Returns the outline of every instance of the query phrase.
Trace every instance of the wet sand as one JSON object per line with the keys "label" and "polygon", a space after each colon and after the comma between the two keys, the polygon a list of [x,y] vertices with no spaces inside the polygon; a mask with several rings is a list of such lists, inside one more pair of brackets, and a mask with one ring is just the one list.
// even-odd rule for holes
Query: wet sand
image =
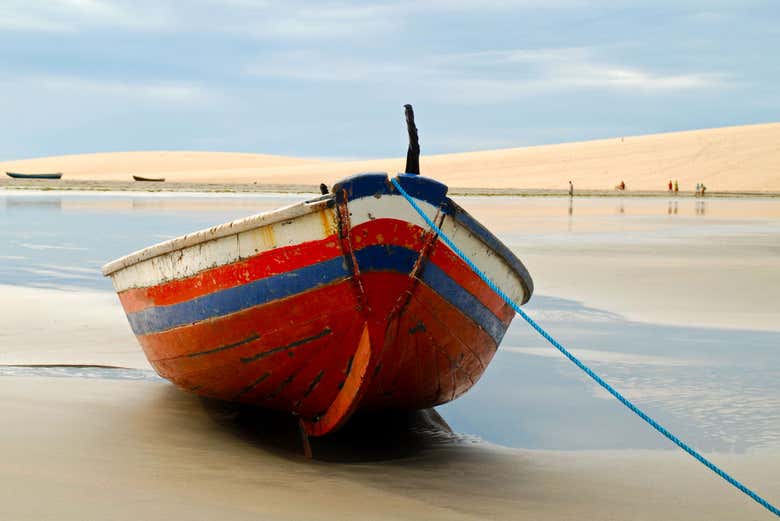
{"label": "wet sand", "polygon": [[463,200],[471,212],[496,233],[520,256],[534,277],[537,293],[558,296],[617,313],[633,320],[678,325],[776,331],[780,330],[780,249],[780,204],[773,198],[743,199],[662,198],[582,199],[559,198],[553,201],[499,197],[470,197]]}
{"label": "wet sand", "polygon": [[[278,519],[282,520],[379,519],[653,519],[766,519],[763,509],[728,489],[727,485],[678,452],[638,451],[554,452],[505,449],[466,442],[437,442],[435,432],[418,436],[423,446],[409,449],[401,458],[388,459],[381,456],[398,452],[392,441],[384,440],[357,457],[351,451],[314,446],[329,461],[306,461],[292,443],[278,441],[260,425],[224,413],[164,383],[66,378],[29,378],[7,377],[0,379],[0,409],[5,417],[0,435],[3,452],[0,467],[0,518],[21,520],[62,519]],[[718,454],[714,457],[749,483],[757,483],[769,497],[780,493],[779,455],[773,452],[738,456]]]}
{"label": "wet sand", "polygon": [[[53,191],[72,193],[126,193],[142,195],[152,193],[192,195],[197,194],[319,194],[319,184],[271,183],[267,182],[255,183],[239,182],[231,183],[179,182],[166,182],[162,183],[63,179],[59,180],[20,180],[0,178],[0,190],[48,193]],[[474,186],[451,186],[448,193],[453,196],[506,196],[529,197],[553,197],[568,196],[568,188],[521,188],[505,187],[497,188],[474,183]],[[666,190],[640,190],[620,191],[603,188],[599,189],[577,189],[576,198],[667,198],[671,194]],[[707,199],[728,197],[769,198],[780,197],[780,190],[750,190],[744,187],[740,190],[718,191],[707,189]],[[693,190],[682,189],[675,197],[682,199],[698,196]]]}
{"label": "wet sand", "polygon": [[0,303],[4,317],[0,321],[0,364],[82,364],[116,366],[149,369],[149,365],[132,333],[115,295],[104,291],[72,290],[66,291],[29,287],[19,287],[0,284]]}
{"label": "wet sand", "polygon": [[[375,418],[361,419],[340,437],[314,441],[315,461],[303,459],[295,427],[288,419],[211,403],[177,390],[151,373],[108,283],[98,272],[100,263],[152,241],[285,203],[291,197],[263,196],[207,197],[18,194],[2,196],[0,214],[0,364],[99,364],[138,368],[135,372],[79,367],[0,367],[0,450],[0,519],[9,519],[409,519],[766,519],[765,511],[660,437],[589,383],[516,320],[490,370],[470,394],[439,410],[456,434],[426,415],[393,430]],[[634,399],[699,447],[713,452],[710,457],[774,503],[780,502],[780,417],[776,415],[780,359],[777,323],[780,283],[777,273],[780,202],[759,199],[708,201],[688,201],[595,199],[589,202],[550,199],[468,198],[460,201],[499,235],[528,265],[538,288],[528,310]]]}

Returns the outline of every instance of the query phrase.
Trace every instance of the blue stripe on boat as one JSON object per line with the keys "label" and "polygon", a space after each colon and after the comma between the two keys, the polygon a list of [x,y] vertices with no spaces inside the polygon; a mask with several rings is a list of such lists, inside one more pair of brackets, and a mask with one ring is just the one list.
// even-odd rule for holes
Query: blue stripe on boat
{"label": "blue stripe on boat", "polygon": [[175,327],[229,314],[262,304],[290,296],[331,283],[339,279],[345,279],[350,275],[343,257],[338,257],[333,259],[281,274],[238,286],[214,292],[191,300],[168,306],[159,306],[128,314],[128,318],[134,333],[140,335],[161,332]]}
{"label": "blue stripe on boat", "polygon": [[[343,257],[333,259],[292,271],[212,293],[192,300],[168,306],[157,306],[127,315],[135,335],[141,335],[161,332],[176,327],[226,315],[283,298],[291,296],[344,279],[349,276]],[[421,280],[473,321],[484,329],[498,345],[504,334],[506,327],[498,317],[436,265],[427,261],[420,275]],[[369,246],[354,253],[362,272],[381,271],[394,271],[405,274],[410,272],[418,255],[417,251],[397,246]]]}
{"label": "blue stripe on boat", "polygon": [[475,297],[461,286],[444,271],[433,263],[429,262],[424,265],[421,276],[422,281],[430,287],[482,328],[488,333],[498,346],[502,339],[507,328],[498,317],[494,314]]}
{"label": "blue stripe on boat", "polygon": [[[461,286],[443,270],[431,262],[426,262],[419,277],[428,286],[480,326],[499,344],[507,327],[495,315],[475,297]],[[397,246],[371,246],[358,251],[356,255],[361,272],[380,271],[396,271],[406,274],[412,270],[418,255],[417,251]]]}
{"label": "blue stripe on boat", "polygon": [[[513,269],[524,290],[522,305],[529,300],[533,292],[533,281],[528,271],[515,254],[492,233],[457,204],[446,196],[448,189],[447,185],[426,177],[415,174],[399,174],[395,177],[409,195],[441,209],[452,216],[460,224],[481,240]],[[401,196],[390,182],[386,173],[364,173],[349,177],[335,184],[333,190],[339,202],[343,202],[344,192],[348,201],[369,197],[380,197],[388,195]]]}

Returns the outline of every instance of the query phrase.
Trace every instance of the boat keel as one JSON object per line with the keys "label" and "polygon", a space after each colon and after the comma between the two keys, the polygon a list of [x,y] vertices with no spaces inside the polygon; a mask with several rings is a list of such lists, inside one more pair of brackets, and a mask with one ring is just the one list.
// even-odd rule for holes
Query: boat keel
{"label": "boat keel", "polygon": [[344,424],[355,411],[369,383],[367,375],[373,359],[371,344],[371,337],[368,323],[365,323],[353,360],[351,369],[342,387],[331,404],[323,415],[313,421],[301,419],[301,425],[307,435],[312,436],[322,436],[334,431]]}

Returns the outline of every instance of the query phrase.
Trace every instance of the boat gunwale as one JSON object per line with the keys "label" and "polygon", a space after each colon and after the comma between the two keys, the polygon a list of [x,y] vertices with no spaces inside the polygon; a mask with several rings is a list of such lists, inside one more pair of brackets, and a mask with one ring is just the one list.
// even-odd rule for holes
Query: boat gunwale
{"label": "boat gunwale", "polygon": [[[101,272],[106,277],[136,264],[183,249],[251,230],[298,218],[335,205],[341,191],[336,188],[350,185],[359,179],[369,187],[361,186],[357,193],[352,193],[351,197],[362,198],[367,196],[394,195],[400,197],[399,193],[389,184],[387,172],[359,174],[349,177],[334,186],[334,193],[324,195],[258,214],[252,215],[168,240],[131,253],[104,265]],[[430,201],[424,194],[414,194],[416,199],[439,207],[456,222],[470,232],[474,238],[499,257],[520,282],[523,292],[522,304],[526,303],[531,297],[534,291],[533,279],[522,261],[499,239],[467,211],[446,195],[446,190]],[[434,180],[414,175],[413,180],[421,180],[439,183]],[[379,183],[379,191],[374,186],[379,178],[384,181]],[[398,177],[408,175],[398,173]]]}
{"label": "boat gunwale", "polygon": [[144,261],[196,245],[254,229],[259,227],[266,226],[293,219],[324,209],[331,205],[334,199],[332,194],[317,198],[299,202],[266,212],[252,215],[171,239],[136,251],[105,264],[102,268],[102,274],[107,277],[121,270]]}
{"label": "boat gunwale", "polygon": [[476,237],[490,250],[505,262],[519,279],[524,291],[524,297],[518,304],[523,305],[529,301],[534,292],[534,286],[533,279],[525,265],[509,247],[491,231],[448,196],[447,201],[449,206],[448,213],[452,218]]}

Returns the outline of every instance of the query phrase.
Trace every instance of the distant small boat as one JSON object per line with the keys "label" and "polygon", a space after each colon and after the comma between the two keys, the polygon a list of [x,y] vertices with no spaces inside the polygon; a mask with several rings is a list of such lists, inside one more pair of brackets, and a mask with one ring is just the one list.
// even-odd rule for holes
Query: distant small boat
{"label": "distant small boat", "polygon": [[61,173],[48,173],[30,174],[26,174],[10,172],[5,172],[9,177],[19,179],[60,179],[63,174]]}
{"label": "distant small boat", "polygon": [[132,176],[135,181],[146,182],[164,182],[166,178],[155,178],[139,176],[134,175]]}

